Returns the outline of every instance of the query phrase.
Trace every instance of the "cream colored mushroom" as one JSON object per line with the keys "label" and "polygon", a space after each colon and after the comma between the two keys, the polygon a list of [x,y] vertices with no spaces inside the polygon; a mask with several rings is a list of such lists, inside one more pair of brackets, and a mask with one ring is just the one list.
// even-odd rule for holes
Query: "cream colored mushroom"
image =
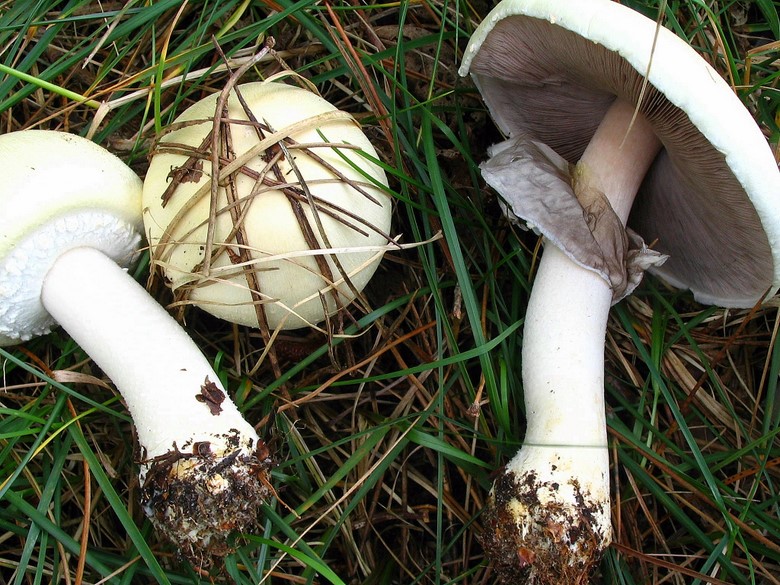
{"label": "cream colored mushroom", "polygon": [[[389,241],[391,200],[385,189],[387,182],[374,149],[354,119],[309,90],[277,82],[259,82],[240,85],[230,93],[223,124],[213,124],[218,95],[203,98],[180,115],[157,144],[143,187],[144,220],[154,263],[162,268],[178,298],[184,299],[223,319],[248,326],[289,329],[313,325],[352,302],[370,279]],[[219,134],[216,157],[212,144],[214,128]],[[212,188],[216,173],[219,189]],[[243,107],[236,89],[248,107]]]}

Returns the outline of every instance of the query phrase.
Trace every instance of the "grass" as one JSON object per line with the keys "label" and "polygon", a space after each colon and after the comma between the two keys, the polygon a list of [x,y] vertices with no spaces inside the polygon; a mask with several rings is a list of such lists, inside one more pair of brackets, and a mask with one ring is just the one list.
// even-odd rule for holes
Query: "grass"
{"label": "grass", "polygon": [[[358,117],[382,156],[396,200],[393,233],[426,245],[388,254],[367,291],[371,310],[352,309],[346,336],[328,337],[313,331],[287,335],[274,346],[281,376],[260,356],[264,345],[258,332],[231,326],[191,308],[184,313],[187,329],[212,360],[240,407],[272,445],[278,463],[272,478],[280,499],[263,506],[259,530],[236,537],[237,551],[210,572],[177,560],[175,552],[155,535],[139,509],[131,422],[112,386],[61,330],[18,347],[0,348],[0,583],[491,583],[477,537],[493,472],[518,449],[524,430],[519,365],[523,314],[538,249],[535,238],[511,230],[477,172],[487,145],[499,138],[473,88],[455,74],[461,50],[486,8],[485,3],[439,0],[376,3],[266,2],[102,2],[0,2],[0,132],[40,126],[86,135],[122,156],[143,177],[154,135],[195,99],[220,89],[228,76],[214,49],[213,36],[235,66],[257,51],[265,36],[273,35],[282,63],[310,79],[326,98]],[[780,484],[778,303],[774,300],[752,312],[705,308],[649,277],[639,292],[613,310],[607,340],[609,421],[616,541],[602,563],[600,581],[608,584],[780,583]],[[636,1],[627,3],[655,18],[661,9],[666,24],[701,52],[736,88],[778,153],[778,53],[780,33],[775,2]],[[249,79],[279,71],[279,61],[261,61]],[[163,304],[173,300],[157,280],[150,288]],[[142,261],[134,275],[145,283],[149,267]]]}

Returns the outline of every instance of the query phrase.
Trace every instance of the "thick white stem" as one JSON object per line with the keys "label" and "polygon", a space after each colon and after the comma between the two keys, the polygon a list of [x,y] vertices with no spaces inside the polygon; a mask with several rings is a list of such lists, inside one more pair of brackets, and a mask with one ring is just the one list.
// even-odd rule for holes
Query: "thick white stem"
{"label": "thick white stem", "polygon": [[[508,468],[527,465],[528,450],[541,449],[557,456],[561,450],[579,471],[571,470],[581,483],[591,482],[608,493],[605,420],[604,416],[604,344],[607,320],[613,294],[606,281],[595,273],[578,266],[553,245],[546,245],[535,279],[525,318],[523,346],[523,384],[528,424],[524,447]],[[604,193],[624,225],[640,183],[661,145],[646,120],[640,113],[634,119],[634,107],[619,99],[610,109],[579,162],[579,170],[582,175],[580,185],[595,188]]]}
{"label": "thick white stem", "polygon": [[[609,469],[604,398],[604,343],[612,292],[607,282],[595,273],[577,265],[551,243],[546,245],[535,280],[525,318],[523,345],[523,386],[528,424],[523,447],[509,463],[493,491],[494,510],[489,516],[497,547],[508,547],[499,552],[508,568],[531,583],[583,583],[611,538],[609,495]],[[645,118],[639,114],[633,121],[634,107],[619,100],[609,110],[578,165],[578,188],[594,188],[604,193],[622,221],[626,222],[637,188],[661,146]],[[516,533],[514,542],[508,543],[499,534]]]}
{"label": "thick white stem", "polygon": [[227,398],[220,404],[221,412],[212,414],[208,403],[199,400],[206,378],[224,392],[224,388],[207,360],[186,332],[138,283],[113,261],[97,250],[90,248],[76,248],[60,256],[45,278],[41,299],[46,309],[100,367],[118,388],[133,418],[141,447],[146,450],[146,457],[153,458],[172,450],[175,443],[180,450],[198,441],[223,441],[222,437],[234,428],[257,441],[257,433],[243,418],[231,400]]}
{"label": "thick white stem", "polygon": [[229,552],[228,537],[233,530],[243,530],[255,524],[260,504],[271,494],[268,476],[271,461],[265,445],[229,398],[211,366],[190,337],[145,290],[109,258],[93,247],[74,248],[60,256],[46,275],[41,296],[42,304],[114,382],[132,415],[141,448],[140,482],[142,506],[156,527],[179,546],[180,552],[202,566],[208,565],[212,556]]}
{"label": "thick white stem", "polygon": [[606,321],[612,297],[610,288],[602,277],[575,264],[555,246],[547,245],[534,282],[525,318],[523,344],[523,386],[528,424],[523,449],[571,449],[573,456],[590,457],[605,450],[606,442],[603,395],[604,361],[603,351]]}

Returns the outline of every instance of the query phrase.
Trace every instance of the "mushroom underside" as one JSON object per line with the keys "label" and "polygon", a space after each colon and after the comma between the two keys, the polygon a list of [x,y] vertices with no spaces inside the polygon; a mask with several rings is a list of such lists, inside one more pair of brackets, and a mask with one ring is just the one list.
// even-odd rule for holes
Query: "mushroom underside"
{"label": "mushroom underside", "polygon": [[728,169],[725,158],[691,122],[686,114],[649,83],[643,88],[643,77],[618,54],[564,29],[535,18],[511,16],[496,24],[469,67],[498,125],[512,136],[525,133],[544,143],[573,164],[579,160],[604,115],[616,97],[640,105],[639,110],[652,125],[663,146],[639,190],[628,224],[658,251],[670,257],[665,264],[649,269],[677,287],[691,289],[699,301],[728,306],[752,306],[772,287],[773,261],[769,242],[756,211],[736,177]]}

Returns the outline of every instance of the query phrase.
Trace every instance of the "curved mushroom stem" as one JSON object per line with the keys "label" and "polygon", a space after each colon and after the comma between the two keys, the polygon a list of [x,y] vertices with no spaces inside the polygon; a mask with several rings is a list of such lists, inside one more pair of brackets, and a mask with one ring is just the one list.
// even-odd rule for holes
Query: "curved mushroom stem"
{"label": "curved mushroom stem", "polygon": [[[611,538],[609,471],[604,400],[604,345],[608,315],[613,295],[609,284],[596,273],[580,267],[553,245],[547,245],[539,265],[526,314],[523,345],[523,384],[528,425],[523,447],[505,468],[493,487],[483,543],[506,582],[536,584],[585,584]],[[605,194],[624,224],[639,185],[661,145],[645,119],[639,114],[626,136],[634,111],[632,105],[619,101],[612,106],[579,162],[576,189],[594,188]]]}
{"label": "curved mushroom stem", "polygon": [[267,449],[251,425],[244,420],[201,351],[176,321],[131,277],[112,260],[96,249],[83,247],[70,250],[59,257],[45,277],[41,298],[45,308],[116,384],[132,416],[141,449],[140,481],[143,507],[155,526],[175,542],[186,556],[207,563],[209,555],[227,553],[227,538],[230,530],[247,528],[255,522],[258,506],[269,495],[268,470],[270,466]]}

